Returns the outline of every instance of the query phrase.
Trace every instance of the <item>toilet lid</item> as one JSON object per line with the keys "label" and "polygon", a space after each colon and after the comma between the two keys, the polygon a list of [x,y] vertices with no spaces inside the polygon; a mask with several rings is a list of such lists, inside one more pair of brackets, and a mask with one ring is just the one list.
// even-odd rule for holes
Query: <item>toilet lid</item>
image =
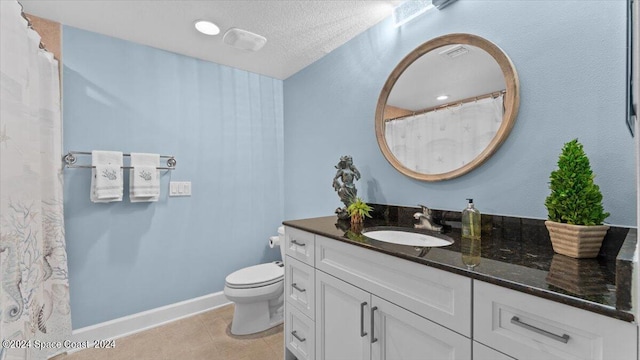
{"label": "toilet lid", "polygon": [[268,263],[264,264],[261,264],[244,268],[234,272],[226,277],[225,281],[228,286],[235,287],[255,287],[261,285],[267,285],[281,280],[284,276],[284,269],[281,267],[273,263]]}

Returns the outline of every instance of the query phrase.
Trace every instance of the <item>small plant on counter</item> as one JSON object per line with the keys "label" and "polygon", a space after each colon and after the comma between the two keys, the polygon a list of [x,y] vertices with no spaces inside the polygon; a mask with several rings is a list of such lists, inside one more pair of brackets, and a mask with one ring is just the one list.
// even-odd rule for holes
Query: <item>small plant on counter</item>
{"label": "small plant on counter", "polygon": [[548,210],[549,220],[576,225],[601,225],[609,215],[604,209],[602,203],[602,195],[598,185],[593,182],[595,176],[592,172],[589,160],[578,140],[574,139],[564,145],[558,161],[558,169],[552,172],[550,178],[550,184],[551,194],[547,197],[545,204]]}
{"label": "small plant on counter", "polygon": [[354,201],[351,202],[347,208],[348,213],[351,218],[351,224],[362,224],[364,217],[368,217],[371,218],[370,212],[374,209],[366,204],[361,198],[357,197]]}
{"label": "small plant on counter", "polygon": [[545,200],[549,220],[545,223],[549,231],[555,252],[576,258],[596,257],[604,237],[608,229],[607,225],[601,225],[609,215],[604,209],[602,203],[602,195],[598,186],[593,180],[595,176],[591,170],[590,163],[581,143],[576,139],[565,143],[558,161],[558,169],[551,173],[549,186],[551,193]]}

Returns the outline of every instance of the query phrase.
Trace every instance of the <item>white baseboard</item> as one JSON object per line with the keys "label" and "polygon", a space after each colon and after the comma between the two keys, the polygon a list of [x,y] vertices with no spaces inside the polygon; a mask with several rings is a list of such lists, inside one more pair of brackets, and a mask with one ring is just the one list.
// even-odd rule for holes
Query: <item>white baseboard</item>
{"label": "white baseboard", "polygon": [[[73,331],[70,340],[74,342],[88,342],[90,347],[95,340],[107,340],[116,339],[146,330],[187,317],[191,316],[223,306],[231,304],[222,291],[215,293],[153,309],[135,314],[82,328]],[[76,351],[66,349],[66,353],[71,353]]]}

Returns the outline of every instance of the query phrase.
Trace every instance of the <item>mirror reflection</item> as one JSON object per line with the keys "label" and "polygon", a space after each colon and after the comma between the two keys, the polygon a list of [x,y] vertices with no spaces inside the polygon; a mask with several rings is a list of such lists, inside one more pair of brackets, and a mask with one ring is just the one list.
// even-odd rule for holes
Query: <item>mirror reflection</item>
{"label": "mirror reflection", "polygon": [[408,55],[396,68],[387,81],[381,94],[376,115],[376,130],[380,146],[384,154],[394,167],[409,176],[423,180],[432,181],[447,179],[462,175],[477,166],[492,154],[506,137],[513,124],[518,103],[517,75],[508,57],[495,45],[481,38],[466,34],[451,34],[427,42]]}

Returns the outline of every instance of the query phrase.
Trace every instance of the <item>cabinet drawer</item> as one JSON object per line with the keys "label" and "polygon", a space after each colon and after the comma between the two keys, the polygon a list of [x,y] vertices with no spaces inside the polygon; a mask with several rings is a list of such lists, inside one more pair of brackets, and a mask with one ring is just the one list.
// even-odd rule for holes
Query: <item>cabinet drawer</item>
{"label": "cabinet drawer", "polygon": [[314,266],[314,239],[315,235],[304,231],[289,227],[285,227],[285,252],[286,254],[311,266]]}
{"label": "cabinet drawer", "polygon": [[637,359],[637,328],[632,324],[552,301],[479,281],[474,281],[474,339],[518,359],[570,359],[609,360]]}
{"label": "cabinet drawer", "polygon": [[[316,235],[316,268],[352,284],[459,333],[467,337],[471,337],[471,279],[421,264],[416,263],[385,254]],[[440,250],[435,248],[430,251]]]}
{"label": "cabinet drawer", "polygon": [[286,263],[285,284],[285,297],[287,301],[311,319],[314,320],[315,310],[315,270],[310,266],[288,256]]}
{"label": "cabinet drawer", "polygon": [[298,360],[313,360],[315,355],[315,323],[296,309],[288,302],[285,307],[285,331],[284,335],[286,347],[296,356]]}

